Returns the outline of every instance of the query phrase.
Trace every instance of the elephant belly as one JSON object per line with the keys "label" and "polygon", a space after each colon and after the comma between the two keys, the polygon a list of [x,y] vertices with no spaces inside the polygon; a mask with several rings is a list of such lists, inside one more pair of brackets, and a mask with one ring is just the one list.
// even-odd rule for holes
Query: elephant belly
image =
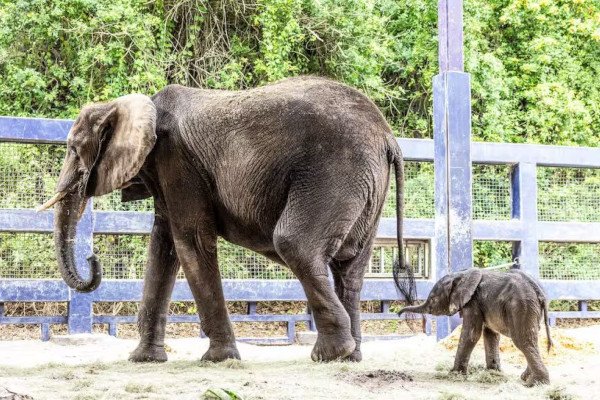
{"label": "elephant belly", "polygon": [[488,328],[497,333],[499,333],[505,336],[511,337],[510,332],[508,328],[505,323],[500,316],[492,316],[486,315],[484,325]]}
{"label": "elephant belly", "polygon": [[262,226],[256,223],[243,223],[227,215],[220,215],[219,222],[218,233],[222,238],[231,243],[253,251],[263,255],[275,261],[280,262],[273,244],[272,233],[273,228]]}

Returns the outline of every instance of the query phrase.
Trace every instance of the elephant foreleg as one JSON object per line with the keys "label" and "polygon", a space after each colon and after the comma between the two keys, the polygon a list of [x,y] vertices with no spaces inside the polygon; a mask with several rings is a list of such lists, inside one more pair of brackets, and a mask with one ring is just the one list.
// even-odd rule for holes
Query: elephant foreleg
{"label": "elephant foreleg", "polygon": [[471,354],[476,344],[480,339],[482,332],[483,323],[480,312],[474,308],[466,308],[462,310],[463,316],[463,324],[459,343],[452,371],[456,372],[467,373],[468,365]]}
{"label": "elephant foreleg", "polygon": [[168,222],[157,215],[151,235],[148,260],[145,274],[143,296],[138,315],[138,326],[141,338],[138,347],[131,353],[129,360],[136,362],[163,362],[168,359],[164,348],[164,341],[166,322],[170,299],[178,270],[178,263]]}
{"label": "elephant foreleg", "polygon": [[498,371],[502,368],[500,366],[499,347],[500,335],[497,333],[486,327],[484,327],[483,332],[484,342],[486,361],[486,365],[487,369],[493,369]]}
{"label": "elephant foreleg", "polygon": [[240,356],[236,346],[235,339],[225,302],[220,275],[217,262],[217,235],[206,228],[201,232],[192,231],[174,232],[177,254],[197,305],[203,332],[211,339],[208,351],[203,355],[202,360],[217,362],[227,359],[239,359]]}

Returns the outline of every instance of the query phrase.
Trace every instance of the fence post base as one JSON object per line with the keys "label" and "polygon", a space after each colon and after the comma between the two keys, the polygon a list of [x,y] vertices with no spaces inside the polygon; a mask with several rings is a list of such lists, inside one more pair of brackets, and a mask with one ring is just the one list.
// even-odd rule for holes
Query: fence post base
{"label": "fence post base", "polygon": [[68,330],[69,334],[90,333],[92,332],[93,318],[92,313],[93,315],[92,296],[89,294],[78,293],[73,291],[71,294],[71,299],[68,305]]}

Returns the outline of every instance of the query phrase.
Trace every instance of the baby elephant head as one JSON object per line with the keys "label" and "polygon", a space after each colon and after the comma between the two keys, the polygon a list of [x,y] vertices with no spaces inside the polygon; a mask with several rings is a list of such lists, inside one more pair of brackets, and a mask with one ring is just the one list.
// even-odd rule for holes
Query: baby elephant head
{"label": "baby elephant head", "polygon": [[453,315],[465,306],[469,302],[480,282],[482,278],[481,270],[474,268],[451,274],[445,276],[434,285],[425,303],[421,305],[406,307],[399,311],[399,315],[405,312],[419,313],[437,315]]}

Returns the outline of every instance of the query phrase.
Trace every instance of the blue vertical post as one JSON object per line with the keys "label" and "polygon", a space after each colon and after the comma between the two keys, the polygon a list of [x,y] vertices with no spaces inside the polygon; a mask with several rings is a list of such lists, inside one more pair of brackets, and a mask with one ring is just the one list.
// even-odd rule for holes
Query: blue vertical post
{"label": "blue vertical post", "polygon": [[[83,333],[92,333],[92,321],[93,305],[91,293],[79,293],[69,288],[68,323],[68,330],[70,334]],[[91,198],[79,222],[77,229],[75,252],[75,257],[76,265],[80,274],[85,278],[89,275],[89,267],[87,259],[93,252],[93,215],[92,213],[93,201]]]}
{"label": "blue vertical post", "polygon": [[[462,15],[462,0],[439,0],[438,8],[439,61],[440,73],[434,77],[433,86],[434,124],[435,214],[435,247],[437,280],[448,273],[470,268],[472,264],[472,242],[471,167],[471,119],[470,96],[470,75],[463,72]],[[448,335],[452,329],[460,323],[460,318],[456,316],[451,318],[439,316],[436,321],[438,341]]]}
{"label": "blue vertical post", "polygon": [[538,262],[539,246],[537,230],[537,168],[536,164],[530,163],[519,163],[513,168],[511,177],[512,183],[512,218],[519,219],[522,227],[522,236],[520,241],[513,244],[513,258],[519,258],[519,263],[518,267],[530,274],[535,278],[539,278],[539,269]]}

